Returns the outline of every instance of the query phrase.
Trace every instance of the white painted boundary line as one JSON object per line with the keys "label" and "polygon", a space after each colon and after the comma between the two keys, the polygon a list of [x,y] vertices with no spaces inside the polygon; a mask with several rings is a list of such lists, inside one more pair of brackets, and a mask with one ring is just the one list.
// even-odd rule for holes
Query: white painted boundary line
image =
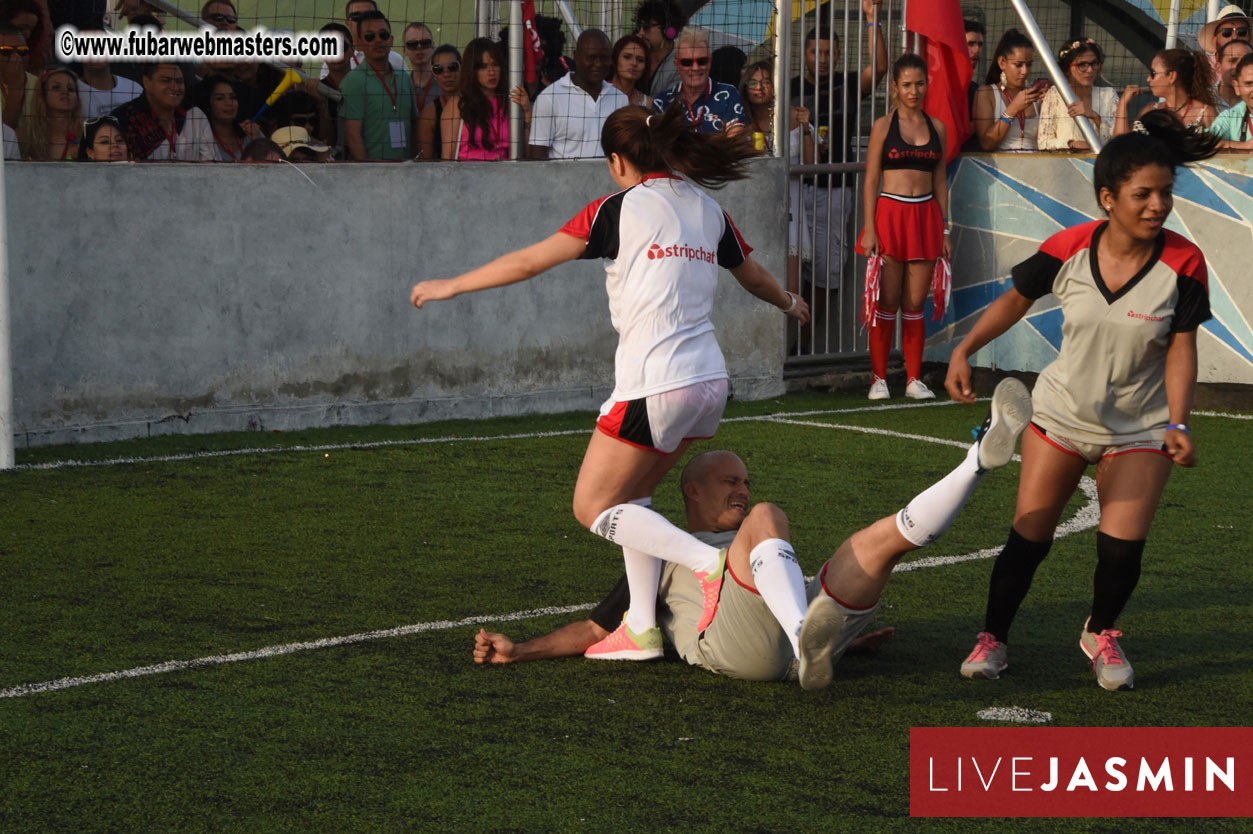
{"label": "white painted boundary line", "polygon": [[[318,649],[492,622],[511,622],[535,617],[593,609],[595,604],[587,603],[561,607],[537,609],[501,615],[488,615],[457,620],[422,623],[340,637],[278,645],[245,652],[209,656],[185,661],[175,660],[128,670],[21,685],[0,690],[0,699],[26,696],[89,684],[106,682],[214,665],[265,658]],[[779,419],[772,416],[771,420],[786,424],[821,428],[850,430],[966,448],[968,444],[953,440],[865,427],[816,422]],[[1096,484],[1085,476],[1080,485],[1090,501],[1072,519],[1058,528],[1055,539],[1096,525],[1099,515],[1096,505]],[[893,573],[987,558],[998,554],[1000,547],[959,556],[933,557],[896,565]],[[523,436],[519,437],[566,435],[576,431]],[[451,438],[447,440],[502,439],[509,438]],[[438,442],[443,439],[404,442]],[[739,421],[765,418],[734,418]],[[396,445],[396,442],[384,441],[384,445]],[[859,411],[875,409],[853,409]]]}
{"label": "white painted boundary line", "polygon": [[983,720],[1022,723],[1049,723],[1053,720],[1052,713],[1015,706],[1010,707],[993,707],[981,710],[975,714],[977,718]]}
{"label": "white painted boundary line", "polygon": [[[63,460],[36,464],[23,464],[12,467],[13,471],[110,466],[143,463],[165,463],[248,455],[259,455],[290,452],[324,452],[411,446],[448,443],[505,441],[591,434],[591,427],[558,431],[523,433],[502,435],[457,437],[453,436],[353,443],[244,448],[158,456],[113,458],[96,461]],[[919,403],[903,403],[842,409],[755,415],[724,419],[722,423],[751,422],[788,422],[791,418],[943,407],[958,404],[950,400]],[[1253,415],[1203,411],[1194,411],[1194,415],[1242,420],[1253,420]],[[902,438],[934,440],[920,435],[899,434]],[[821,426],[828,424],[798,422],[797,425]],[[851,430],[865,430],[861,427],[843,426]],[[962,445],[956,441],[946,441],[953,445]],[[981,398],[976,402],[984,402],[991,398]]]}
{"label": "white painted boundary line", "polygon": [[544,608],[498,615],[486,615],[454,621],[437,621],[331,638],[272,646],[250,651],[204,657],[191,660],[177,660],[121,671],[85,676],[63,678],[47,682],[21,685],[0,691],[0,698],[20,697],[95,683],[100,683],[214,665],[267,658],[311,650],[330,648],[358,643],[467,626],[516,621],[537,617],[569,613],[593,609],[593,603]]}

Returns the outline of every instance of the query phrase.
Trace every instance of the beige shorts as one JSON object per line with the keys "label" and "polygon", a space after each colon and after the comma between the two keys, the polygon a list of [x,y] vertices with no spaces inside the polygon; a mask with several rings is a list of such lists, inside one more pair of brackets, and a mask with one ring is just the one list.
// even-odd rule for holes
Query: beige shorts
{"label": "beige shorts", "polygon": [[1080,458],[1090,464],[1095,464],[1104,458],[1134,452],[1149,452],[1169,456],[1161,441],[1149,439],[1140,440],[1117,444],[1094,443],[1075,440],[1046,429],[1033,421],[1030,425],[1030,429],[1048,444],[1069,455]]}
{"label": "beige shorts", "polygon": [[[667,562],[662,578],[658,619],[664,634],[687,663],[733,678],[756,681],[775,681],[786,679],[794,657],[790,642],[758,592],[745,586],[727,566],[716,615],[703,634],[695,631],[703,610],[702,596],[698,581],[690,570]],[[876,609],[860,611],[836,603],[845,619],[831,661],[836,662],[853,640],[871,623]],[[807,600],[823,592],[820,574],[808,584]]]}

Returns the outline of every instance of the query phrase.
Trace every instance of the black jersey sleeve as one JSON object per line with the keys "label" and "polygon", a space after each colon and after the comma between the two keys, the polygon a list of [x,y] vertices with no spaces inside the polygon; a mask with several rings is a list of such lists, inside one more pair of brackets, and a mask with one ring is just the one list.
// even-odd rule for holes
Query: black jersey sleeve
{"label": "black jersey sleeve", "polygon": [[623,196],[627,192],[619,192],[613,195],[601,198],[590,203],[558,231],[584,240],[587,244],[584,252],[580,254],[579,259],[617,258],[619,244],[619,226]]}
{"label": "black jersey sleeve", "polygon": [[613,632],[621,623],[629,607],[630,595],[626,576],[623,575],[606,598],[594,608],[588,618],[607,631]]}
{"label": "black jersey sleeve", "polygon": [[734,269],[740,266],[753,250],[745,241],[728,214],[723,210],[723,215],[725,223],[724,230],[718,245],[717,256],[717,261],[720,266],[729,269]]}
{"label": "black jersey sleeve", "polygon": [[1053,284],[1064,262],[1041,249],[1026,260],[1014,266],[1011,273],[1014,287],[1024,297],[1034,300],[1042,297],[1052,291]]}
{"label": "black jersey sleeve", "polygon": [[1212,317],[1205,285],[1199,280],[1187,275],[1178,275],[1177,280],[1178,296],[1170,328],[1171,332],[1188,332],[1196,330],[1201,324]]}

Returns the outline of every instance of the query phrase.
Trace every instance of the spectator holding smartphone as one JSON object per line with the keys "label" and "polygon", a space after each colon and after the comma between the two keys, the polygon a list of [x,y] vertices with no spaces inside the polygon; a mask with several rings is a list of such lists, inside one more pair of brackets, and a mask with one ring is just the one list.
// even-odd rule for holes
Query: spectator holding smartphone
{"label": "spectator holding smartphone", "polygon": [[985,85],[976,92],[973,116],[974,131],[984,151],[1036,151],[1039,126],[1039,104],[1045,95],[1046,85],[1036,86],[1028,83],[1034,57],[1034,48],[1029,38],[1016,29],[1010,29],[1000,39],[992,58]]}

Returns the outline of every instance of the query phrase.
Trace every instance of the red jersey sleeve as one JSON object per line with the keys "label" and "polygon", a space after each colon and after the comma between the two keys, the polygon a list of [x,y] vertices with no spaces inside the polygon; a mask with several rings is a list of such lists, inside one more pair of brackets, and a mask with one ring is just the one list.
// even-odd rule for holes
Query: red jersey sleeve
{"label": "red jersey sleeve", "polygon": [[616,258],[618,253],[619,237],[619,230],[618,226],[624,192],[600,198],[590,203],[562,227],[558,232],[582,239],[587,244],[584,252],[580,255],[580,259]]}

